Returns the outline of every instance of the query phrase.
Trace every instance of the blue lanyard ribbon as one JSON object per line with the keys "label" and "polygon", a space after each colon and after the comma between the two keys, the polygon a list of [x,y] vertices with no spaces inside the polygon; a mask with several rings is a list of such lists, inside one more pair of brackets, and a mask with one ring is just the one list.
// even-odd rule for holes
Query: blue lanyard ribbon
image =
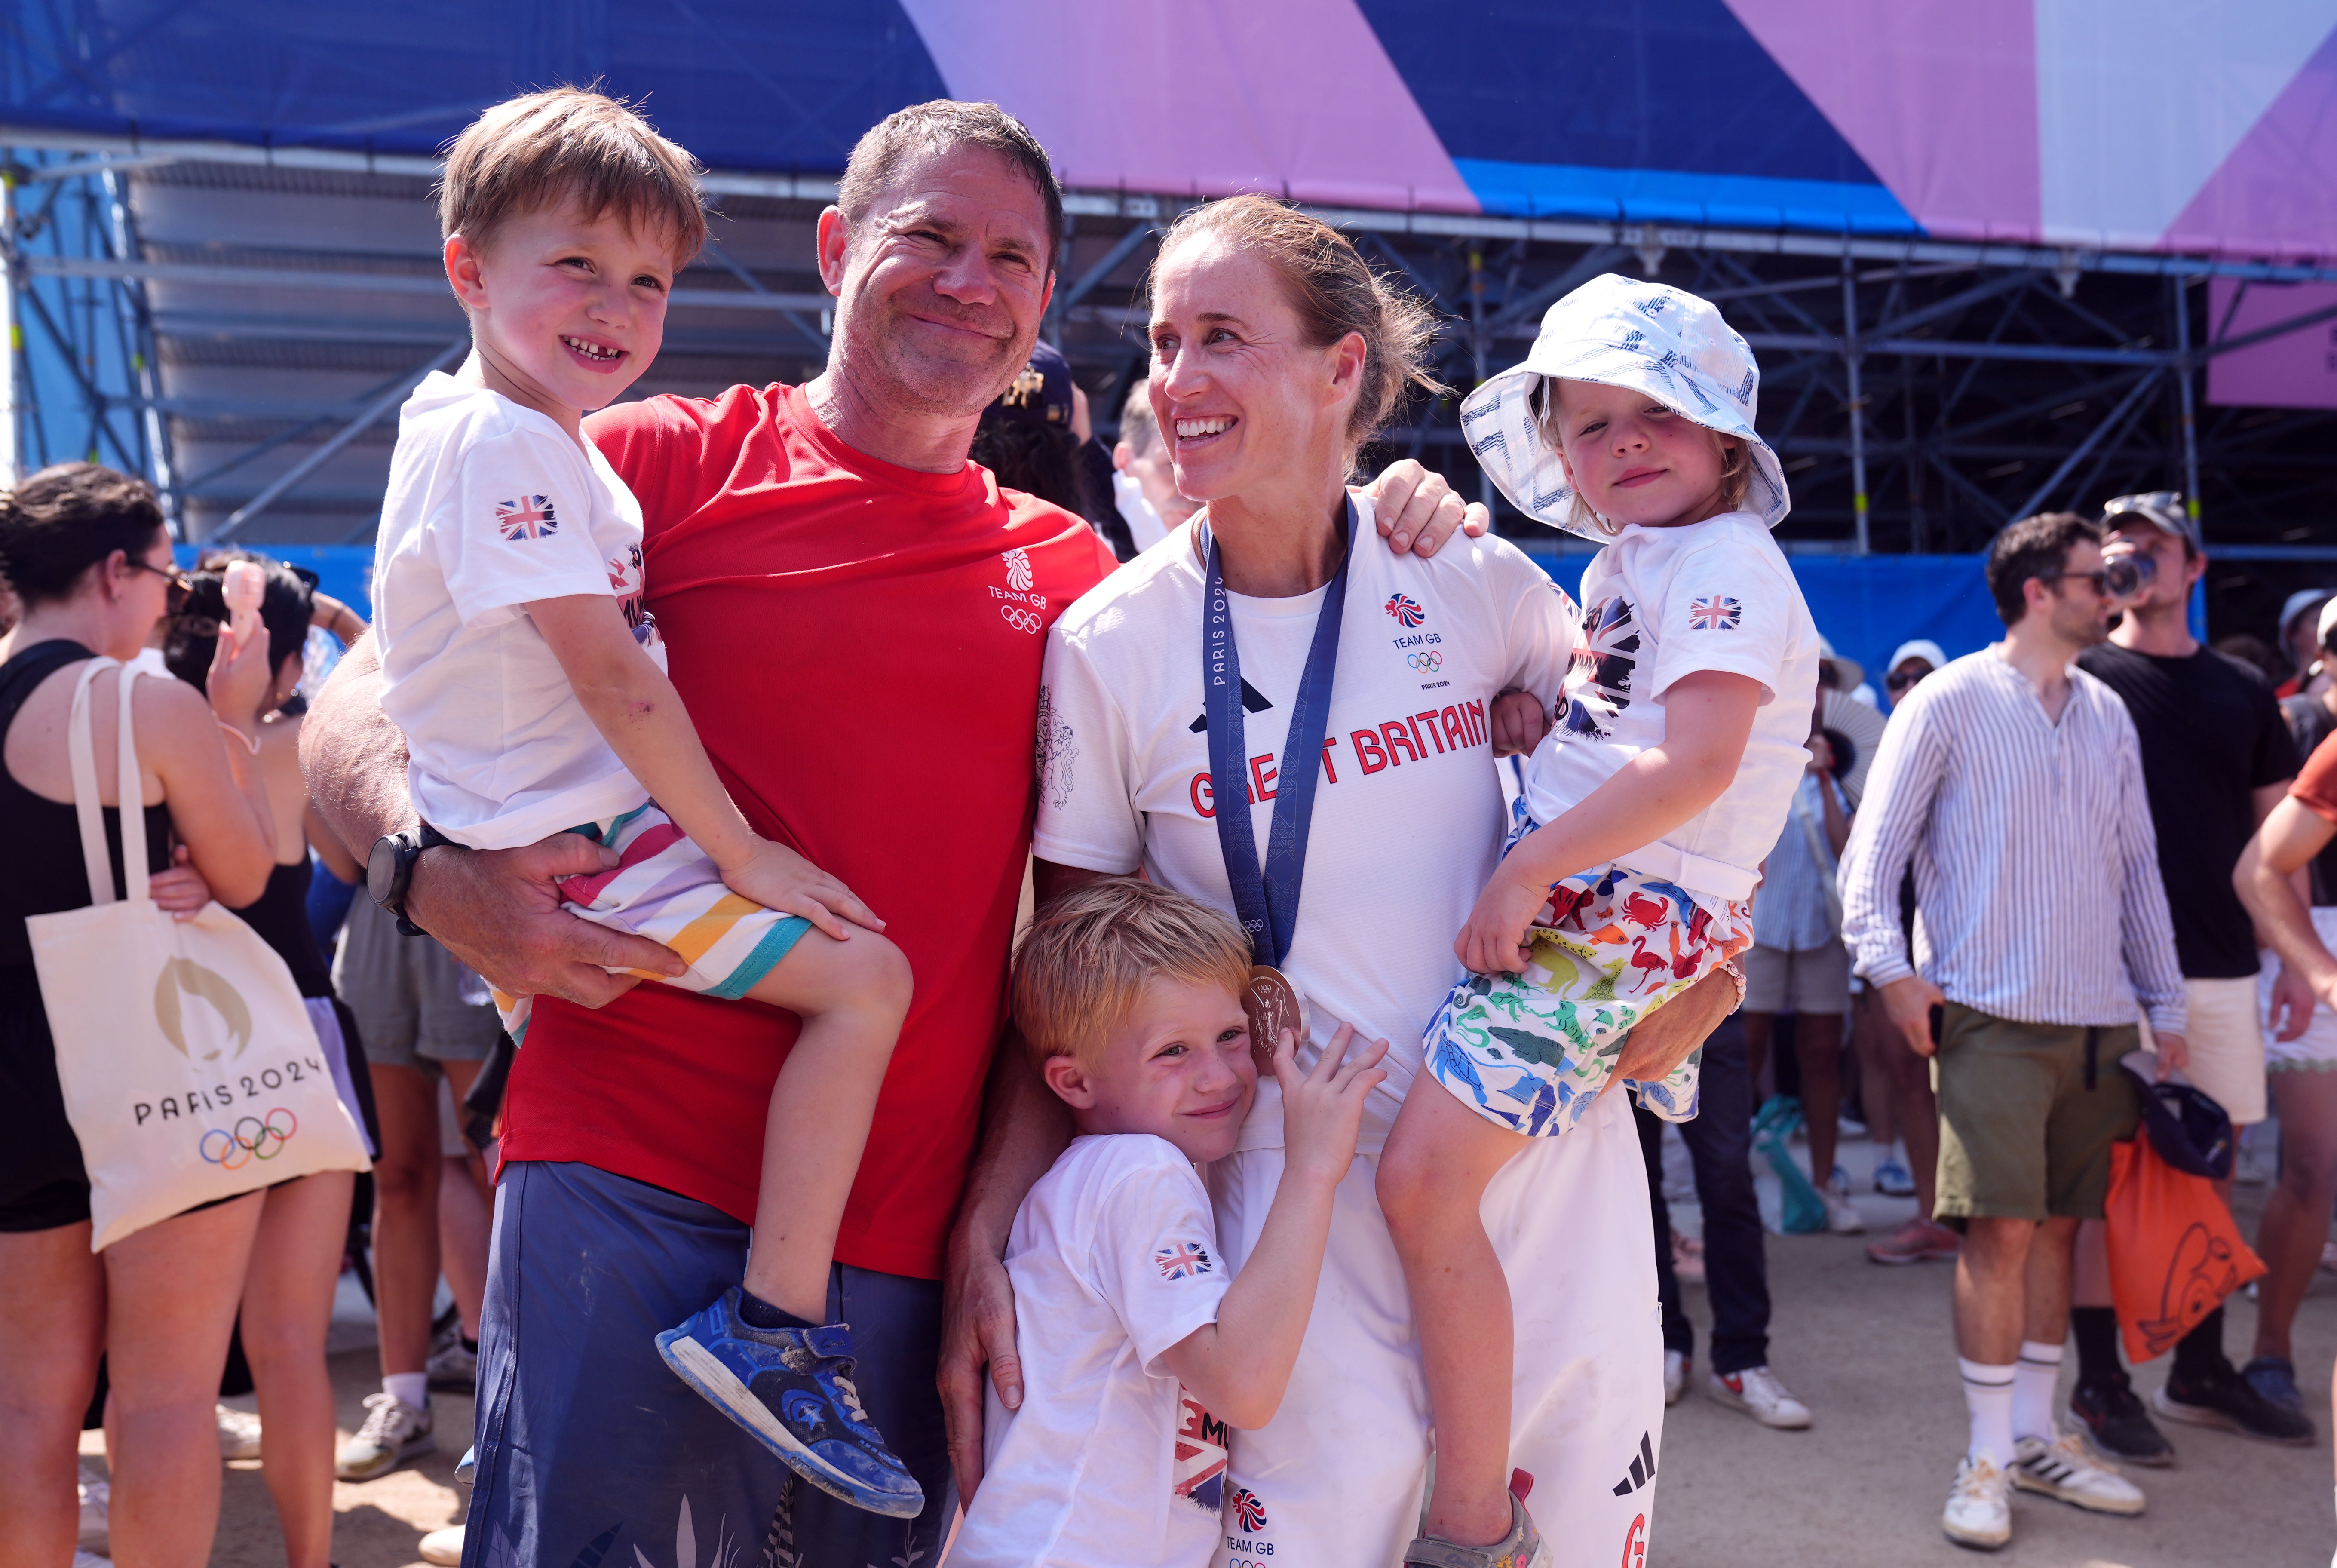
{"label": "blue lanyard ribbon", "polygon": [[1215,819],[1238,920],[1252,940],[1256,962],[1279,966],[1292,946],[1315,790],[1321,771],[1348,569],[1359,531],[1352,498],[1347,505],[1347,544],[1320,611],[1293,708],[1276,788],[1266,855],[1261,870],[1254,837],[1240,665],[1217,544],[1204,521],[1201,531],[1206,564],[1203,679]]}

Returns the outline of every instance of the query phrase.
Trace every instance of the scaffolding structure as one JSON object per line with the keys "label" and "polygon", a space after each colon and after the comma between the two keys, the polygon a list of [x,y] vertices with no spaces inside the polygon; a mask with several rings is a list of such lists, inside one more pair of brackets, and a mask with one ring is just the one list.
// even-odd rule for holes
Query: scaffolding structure
{"label": "scaffolding structure", "polygon": [[[1762,429],[1785,460],[1797,499],[1785,538],[1807,548],[1931,552],[1975,549],[2007,519],[2049,505],[2087,505],[2122,487],[2178,487],[2212,509],[2224,551],[2318,555],[2336,460],[2328,413],[2202,408],[2200,377],[2212,357],[2332,320],[2329,306],[2241,335],[2209,318],[2204,281],[2220,275],[2250,285],[2337,281],[2337,270],[2307,265],[1998,245],[1341,210],[1328,211],[1378,264],[1425,295],[1446,319],[1437,374],[1462,389],[1522,355],[1548,303],[1599,270],[1662,279],[1718,301],[1765,362]],[[266,516],[362,440],[386,445],[386,421],[420,376],[457,358],[464,338],[427,232],[427,161],[197,146],[58,143],[0,145],[11,354],[0,448],[20,467],[87,456],[148,474],[195,538],[279,536]],[[675,333],[647,386],[711,392],[732,378],[797,378],[826,358],[826,306],[809,248],[810,227],[834,187],[813,178],[714,175],[718,239],[673,294]],[[1159,230],[1182,204],[1169,198],[1073,191],[1071,240],[1044,331],[1070,353],[1106,425],[1143,360],[1140,285]],[[398,211],[405,245],[370,250],[257,243],[267,207],[299,206],[324,191]],[[370,376],[331,399],[267,395],[256,375],[206,397],[171,372],[239,343]],[[231,183],[242,198],[208,233],[177,233],[159,250],[141,243],[141,211],[164,191],[195,192]],[[1463,474],[1471,466],[1450,398],[1420,407],[1384,444]],[[351,542],[366,533],[363,484],[351,494]],[[331,314],[268,307],[293,296],[328,302]],[[173,449],[191,444],[206,459],[184,473]]]}

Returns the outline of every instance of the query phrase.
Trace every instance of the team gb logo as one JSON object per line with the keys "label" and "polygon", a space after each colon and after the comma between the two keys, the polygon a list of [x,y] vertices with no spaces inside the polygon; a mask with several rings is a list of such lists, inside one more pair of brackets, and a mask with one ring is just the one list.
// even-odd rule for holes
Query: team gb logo
{"label": "team gb logo", "polygon": [[1416,628],[1425,622],[1425,611],[1419,603],[1408,596],[1399,593],[1391,597],[1384,606],[1385,612],[1401,625],[1407,629]]}
{"label": "team gb logo", "polygon": [[1032,587],[1033,580],[1032,568],[1026,550],[1019,547],[1002,553],[1002,558],[1005,564],[1009,587],[1017,592],[1026,592]]}

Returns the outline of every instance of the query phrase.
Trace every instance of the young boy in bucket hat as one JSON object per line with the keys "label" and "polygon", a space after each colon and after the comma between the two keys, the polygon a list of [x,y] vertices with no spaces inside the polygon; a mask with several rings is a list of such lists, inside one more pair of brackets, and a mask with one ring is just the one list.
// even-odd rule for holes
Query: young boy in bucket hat
{"label": "young boy in bucket hat", "polygon": [[[1487,1182],[1530,1139],[1573,1128],[1610,1077],[1633,1024],[1751,945],[1750,895],[1804,770],[1820,647],[1813,621],[1771,531],[1790,505],[1778,460],[1752,427],[1758,373],[1747,347],[1705,299],[1609,274],[1554,304],[1529,359],[1473,392],[1462,413],[1472,448],[1507,495],[1530,516],[1603,543],[1581,582],[1586,638],[1526,779],[1510,848],[1454,946],[1467,975],[1426,1030],[1425,1068],[1440,1085],[1408,1095],[1379,1172],[1378,1190],[1411,1288],[1437,1436],[1438,1463],[1424,1534],[1404,1560],[1453,1568],[1546,1561],[1523,1501],[1506,1494],[1512,1347],[1508,1286],[1478,1213]],[[1650,1110],[1675,1121],[1695,1112],[1697,1055],[1636,1086]]]}

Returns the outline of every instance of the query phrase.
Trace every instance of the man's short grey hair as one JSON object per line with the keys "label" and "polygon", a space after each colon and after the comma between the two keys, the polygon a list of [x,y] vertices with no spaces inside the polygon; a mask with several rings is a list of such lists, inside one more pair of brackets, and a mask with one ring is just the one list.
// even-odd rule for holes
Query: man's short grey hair
{"label": "man's short grey hair", "polygon": [[1139,377],[1133,383],[1124,402],[1120,415],[1119,439],[1128,445],[1133,456],[1141,458],[1160,443],[1160,434],[1149,399],[1149,377]]}
{"label": "man's short grey hair", "polygon": [[1045,211],[1048,270],[1052,271],[1062,246],[1064,223],[1061,191],[1046,151],[1025,124],[991,102],[932,101],[898,110],[867,131],[855,146],[839,183],[836,204],[848,221],[858,221],[912,158],[925,152],[961,146],[980,147],[1000,154],[1031,181],[1041,197]]}

